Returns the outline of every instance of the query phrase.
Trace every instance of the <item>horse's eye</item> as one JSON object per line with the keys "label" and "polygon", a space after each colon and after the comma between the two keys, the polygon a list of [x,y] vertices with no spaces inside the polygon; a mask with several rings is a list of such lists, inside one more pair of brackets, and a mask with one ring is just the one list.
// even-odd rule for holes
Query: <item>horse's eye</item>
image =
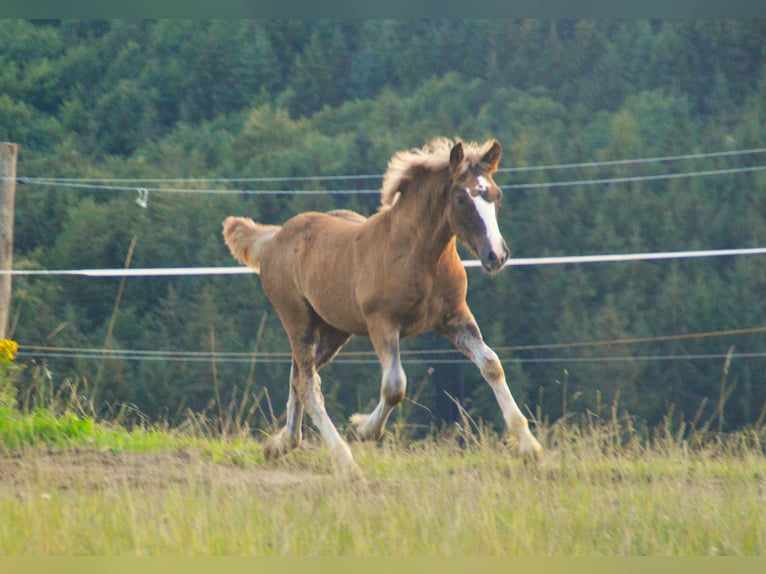
{"label": "horse's eye", "polygon": [[491,187],[490,183],[488,179],[482,175],[477,178],[476,189],[480,195],[484,196],[488,192]]}
{"label": "horse's eye", "polygon": [[456,196],[456,203],[459,207],[463,207],[465,204],[465,199],[464,195],[460,194]]}

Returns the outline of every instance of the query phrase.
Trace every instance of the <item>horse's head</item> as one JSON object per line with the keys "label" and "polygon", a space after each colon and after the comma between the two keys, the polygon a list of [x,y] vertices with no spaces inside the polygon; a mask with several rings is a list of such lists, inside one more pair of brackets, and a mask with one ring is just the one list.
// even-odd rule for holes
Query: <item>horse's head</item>
{"label": "horse's head", "polygon": [[500,232],[497,220],[497,213],[501,204],[502,192],[494,182],[491,175],[496,171],[502,153],[500,144],[495,140],[490,140],[482,147],[485,151],[478,162],[473,163],[466,160],[462,142],[456,143],[451,149],[449,163],[451,182],[448,215],[451,230],[474,255],[479,258],[484,269],[491,273],[499,271],[508,259],[509,253],[507,246]]}

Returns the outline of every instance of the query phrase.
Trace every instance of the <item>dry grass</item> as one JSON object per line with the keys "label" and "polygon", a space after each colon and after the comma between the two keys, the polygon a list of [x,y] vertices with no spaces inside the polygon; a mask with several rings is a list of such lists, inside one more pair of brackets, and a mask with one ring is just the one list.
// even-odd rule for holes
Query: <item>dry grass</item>
{"label": "dry grass", "polygon": [[[330,474],[328,453],[315,438],[280,462],[264,463],[259,455],[245,456],[235,464],[215,462],[201,449],[189,448],[138,454],[103,452],[85,448],[50,451],[31,447],[0,458],[0,554],[199,555],[387,556],[628,555],[757,555],[766,551],[766,463],[763,433],[752,431],[719,437],[681,436],[666,429],[649,438],[639,436],[625,421],[561,423],[538,431],[549,450],[540,465],[523,465],[495,435],[482,429],[469,433],[463,428],[419,443],[390,437],[379,444],[353,444],[354,453],[369,482],[364,487],[339,481]],[[256,452],[261,446],[253,441],[236,447]]]}

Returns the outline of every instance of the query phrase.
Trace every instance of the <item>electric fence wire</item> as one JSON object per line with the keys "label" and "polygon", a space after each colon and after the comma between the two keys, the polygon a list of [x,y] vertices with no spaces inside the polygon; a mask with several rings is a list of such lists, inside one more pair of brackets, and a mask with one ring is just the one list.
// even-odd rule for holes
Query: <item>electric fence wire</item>
{"label": "electric fence wire", "polygon": [[[382,175],[376,174],[287,177],[223,178],[68,178],[23,176],[15,178],[19,184],[24,184],[62,188],[96,190],[111,192],[134,192],[138,189],[154,193],[233,195],[370,195],[379,193],[379,188],[313,189],[262,189],[195,187],[188,186],[193,183],[200,186],[214,184],[295,182],[352,181],[382,179]],[[601,185],[659,181],[683,178],[744,174],[766,170],[766,165],[755,165],[729,168],[698,170],[648,175],[581,179],[528,183],[511,183],[503,186],[515,190]],[[766,153],[766,148],[751,149],[604,161],[501,168],[496,173],[503,174],[510,173],[607,167],[739,156]],[[155,184],[185,182],[188,187],[159,187]]]}
{"label": "electric fence wire", "polygon": [[[347,174],[341,175],[307,176],[284,176],[216,178],[179,177],[169,178],[78,178],[56,177],[19,177],[22,183],[85,183],[142,185],[163,183],[186,182],[192,181],[200,183],[263,183],[319,181],[352,181],[372,179],[382,179],[383,174]],[[510,173],[594,168],[694,160],[742,156],[766,153],[766,147],[747,149],[636,158],[527,166],[515,166],[497,169],[497,173]]]}
{"label": "electric fence wire", "polygon": [[[580,350],[588,348],[610,348],[716,338],[749,335],[766,334],[766,326],[658,336],[529,345],[501,346],[495,347],[495,351],[504,357],[504,361],[519,363],[562,363],[695,360],[719,360],[727,357],[727,353],[669,354],[617,354],[596,356],[563,356],[533,357],[517,356],[524,353],[544,351]],[[94,348],[71,348],[35,345],[19,345],[19,355],[29,358],[49,358],[102,360],[115,359],[130,361],[203,362],[232,363],[291,363],[290,352],[233,352],[141,350]],[[466,364],[471,362],[453,348],[403,349],[400,354],[405,363],[451,364]],[[340,364],[379,364],[374,351],[342,351],[333,363]],[[766,351],[734,352],[731,358],[766,358]]]}
{"label": "electric fence wire", "polygon": [[[283,363],[291,362],[289,353],[229,353],[154,351],[138,351],[86,348],[79,349],[38,346],[19,346],[20,355],[33,358],[104,359],[180,361],[260,362]],[[81,178],[17,177],[17,183],[44,186],[134,192],[137,185],[162,184],[180,182],[203,184],[351,181],[382,179],[380,174],[294,177],[220,178]],[[741,156],[766,153],[766,148],[749,149],[628,159],[500,168],[498,174],[596,168]],[[516,190],[585,185],[598,185],[750,173],[766,170],[766,164],[731,168],[700,170],[662,174],[510,184]],[[766,249],[756,248],[739,250],[713,250],[701,252],[676,252],[645,254],[616,254],[512,260],[509,264],[523,265],[642,260],[702,256],[717,256],[737,254],[763,254]],[[10,270],[0,273],[24,275],[40,275],[133,276],[231,274],[250,273],[246,268],[180,268],[147,270],[126,269],[118,270],[101,269],[81,270]],[[583,356],[577,357],[509,357],[508,361],[526,363],[700,360],[721,360],[728,355],[719,353]],[[311,190],[289,189],[198,189],[194,188],[140,187],[143,192],[185,193],[296,195],[335,194],[378,194],[379,189],[317,189]],[[402,353],[404,361],[420,360],[430,354],[429,363],[468,363],[467,359],[459,357],[434,357],[444,353],[456,354],[454,350],[429,349]],[[522,346],[499,348],[498,352],[621,344],[619,340],[582,343]],[[335,362],[341,364],[378,364],[372,353],[341,353]],[[714,336],[766,331],[766,327],[725,332],[712,332]],[[732,356],[738,358],[763,358],[766,352],[739,352]],[[659,341],[680,338],[684,336],[667,336],[651,338],[626,340],[633,342]],[[467,267],[476,266],[476,261],[465,261]]]}

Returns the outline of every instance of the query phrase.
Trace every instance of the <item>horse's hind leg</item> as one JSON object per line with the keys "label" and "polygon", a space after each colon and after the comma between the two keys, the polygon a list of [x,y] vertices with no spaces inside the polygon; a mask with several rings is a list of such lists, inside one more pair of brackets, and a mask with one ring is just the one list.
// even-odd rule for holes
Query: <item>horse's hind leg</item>
{"label": "horse's hind leg", "polygon": [[[330,450],[335,471],[342,476],[354,479],[361,479],[363,475],[354,461],[349,446],[340,434],[327,413],[321,387],[321,380],[316,366],[317,350],[322,324],[318,322],[318,318],[310,311],[307,315],[295,318],[296,322],[286,322],[297,371],[295,391],[304,408]],[[338,349],[328,349],[334,354]]]}
{"label": "horse's hind leg", "polygon": [[483,377],[491,387],[502,411],[507,429],[518,439],[521,455],[539,458],[542,452],[542,447],[529,430],[527,420],[520,410],[511,393],[507,383],[502,365],[496,354],[483,340],[478,326],[472,315],[468,312],[450,323],[443,332],[480,370]]}
{"label": "horse's hind leg", "polygon": [[[355,414],[350,417],[350,423],[362,440],[377,440],[382,436],[387,421],[394,407],[403,400],[406,392],[406,376],[401,364],[399,348],[399,331],[390,325],[370,329],[370,337],[379,359],[382,369],[382,378],[380,398],[376,408],[369,414]],[[367,321],[372,325],[376,321]]]}
{"label": "horse's hind leg", "polygon": [[[290,385],[286,416],[286,426],[269,438],[264,449],[265,459],[274,459],[299,446],[302,441],[302,423],[304,411],[303,405],[296,391],[298,368],[294,360],[290,376]],[[315,353],[315,360],[316,368],[319,369],[331,360],[349,339],[350,335],[327,326],[321,330]]]}
{"label": "horse's hind leg", "polygon": [[289,394],[287,403],[286,422],[285,426],[269,438],[264,448],[264,455],[266,459],[274,459],[280,457],[288,451],[298,447],[302,440],[302,431],[303,405],[296,392],[298,370],[294,360],[291,369]]}
{"label": "horse's hind leg", "polygon": [[316,369],[319,370],[331,361],[348,341],[352,335],[336,329],[324,323],[319,330],[319,338],[316,345],[315,358]]}
{"label": "horse's hind leg", "polygon": [[300,396],[305,408],[330,450],[333,464],[336,472],[345,477],[355,479],[363,478],[361,472],[353,459],[350,448],[340,434],[327,413],[323,395],[321,391],[321,380],[313,364],[313,359],[309,362],[299,362],[301,371],[299,384]]}

